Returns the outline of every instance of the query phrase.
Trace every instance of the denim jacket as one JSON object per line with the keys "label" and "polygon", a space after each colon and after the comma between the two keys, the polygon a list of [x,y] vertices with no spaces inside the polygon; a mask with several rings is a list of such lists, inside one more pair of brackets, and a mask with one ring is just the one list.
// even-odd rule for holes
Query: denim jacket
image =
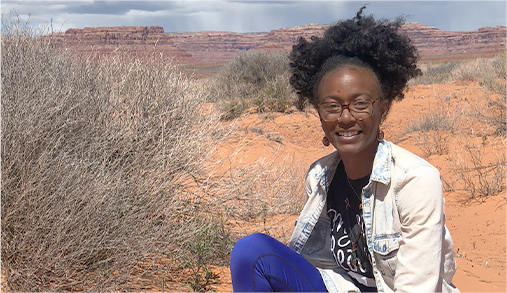
{"label": "denim jacket", "polygon": [[[379,292],[459,292],[450,282],[456,270],[452,240],[445,225],[444,202],[439,171],[421,158],[389,142],[381,141],[378,146],[369,182],[362,190],[362,204],[367,246],[371,255],[375,284]],[[337,292],[360,291],[353,283],[349,274],[338,266],[331,253],[330,222],[326,209],[327,191],[341,157],[335,152],[312,163],[306,179],[306,191],[308,199],[297,221],[289,246],[307,259],[318,268],[329,292]]]}

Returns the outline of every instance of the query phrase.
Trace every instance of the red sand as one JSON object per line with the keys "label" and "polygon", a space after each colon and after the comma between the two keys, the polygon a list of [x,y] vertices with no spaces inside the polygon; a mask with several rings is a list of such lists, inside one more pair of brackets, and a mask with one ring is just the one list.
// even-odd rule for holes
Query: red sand
{"label": "red sand", "polygon": [[[426,159],[440,170],[444,179],[452,181],[456,173],[449,169],[452,165],[449,160],[456,160],[458,155],[463,155],[463,143],[477,144],[483,142],[482,137],[487,136],[483,149],[489,153],[491,161],[497,158],[491,154],[505,154],[505,138],[490,135],[493,130],[488,125],[481,123],[473,116],[467,115],[473,107],[484,105],[484,98],[491,94],[479,87],[476,81],[467,81],[440,85],[416,86],[409,89],[404,100],[394,104],[384,126],[387,140],[392,141]],[[506,292],[506,287],[506,200],[504,191],[497,195],[469,200],[466,192],[462,191],[444,192],[446,203],[446,223],[453,238],[458,266],[453,282],[462,292]],[[235,150],[240,143],[243,147],[240,153],[245,161],[254,161],[260,157],[273,158],[283,158],[288,155],[296,162],[309,166],[313,161],[332,151],[332,147],[325,148],[321,143],[322,135],[319,119],[311,108],[305,113],[295,112],[288,114],[275,113],[259,114],[252,112],[237,120],[237,130],[232,136],[220,149],[222,155]],[[433,140],[424,140],[418,133],[402,134],[414,121],[440,111],[448,112],[455,124],[453,133],[443,133],[448,135],[444,141],[450,150],[442,155],[433,154],[425,157],[424,144],[432,144]],[[216,272],[220,275],[219,282],[214,286],[217,291],[232,291],[228,268],[216,268]],[[292,230],[293,218],[287,221],[287,230]],[[461,188],[457,181],[455,189]],[[463,109],[459,114],[455,109]]]}

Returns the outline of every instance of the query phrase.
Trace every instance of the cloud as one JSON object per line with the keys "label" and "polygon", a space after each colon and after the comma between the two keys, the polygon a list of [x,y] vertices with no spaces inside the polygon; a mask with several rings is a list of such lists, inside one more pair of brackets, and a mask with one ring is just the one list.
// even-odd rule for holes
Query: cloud
{"label": "cloud", "polygon": [[366,10],[378,17],[385,17],[392,18],[398,15],[404,15],[407,22],[416,22],[449,31],[459,31],[476,30],[481,27],[487,26],[506,25],[506,1],[400,1],[396,2],[380,1],[372,1]]}
{"label": "cloud", "polygon": [[76,2],[72,6],[72,1],[66,10],[67,13],[76,14],[95,14],[118,15],[125,15],[134,10],[150,12],[154,12],[171,9],[178,6],[176,2],[148,1],[129,1],[125,2],[113,1],[96,1],[92,2],[86,2],[84,3]]}
{"label": "cloud", "polygon": [[[236,0],[188,1],[29,1],[1,0],[1,7],[4,14],[14,8],[21,19],[27,19],[30,14],[30,22],[34,25],[52,22],[53,27],[61,29],[106,26],[120,26],[127,25],[144,26],[161,25],[166,32],[217,31],[252,32],[264,32],[280,28],[306,25],[310,23],[323,24],[330,24],[342,19],[353,17],[364,2],[360,1],[240,1]],[[483,26],[505,25],[506,1],[371,1],[364,13],[372,14],[376,17],[386,17],[392,19],[403,14],[409,22],[415,22],[448,30],[474,30]]]}

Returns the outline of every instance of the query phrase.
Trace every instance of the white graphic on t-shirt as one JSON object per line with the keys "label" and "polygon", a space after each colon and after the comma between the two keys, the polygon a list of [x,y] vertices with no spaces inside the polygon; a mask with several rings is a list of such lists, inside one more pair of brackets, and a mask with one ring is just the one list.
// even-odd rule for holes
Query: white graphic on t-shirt
{"label": "white graphic on t-shirt", "polygon": [[[352,251],[349,237],[347,229],[344,227],[342,215],[334,209],[329,209],[328,212],[333,224],[332,223],[333,230],[339,235],[343,235],[337,240],[335,237],[335,233],[331,233],[331,247],[332,253],[338,265],[345,270],[363,274],[367,272],[363,267],[360,259],[357,259],[357,266],[353,264],[352,259]],[[362,225],[362,217],[356,215],[357,224]]]}

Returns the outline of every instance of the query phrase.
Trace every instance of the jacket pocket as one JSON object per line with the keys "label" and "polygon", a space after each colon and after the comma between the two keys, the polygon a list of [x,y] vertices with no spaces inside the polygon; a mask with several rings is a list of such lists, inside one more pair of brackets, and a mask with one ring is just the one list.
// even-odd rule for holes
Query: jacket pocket
{"label": "jacket pocket", "polygon": [[373,240],[373,250],[377,264],[378,269],[382,275],[386,276],[394,277],[396,271],[397,259],[397,255],[399,247],[399,235],[388,235]]}

